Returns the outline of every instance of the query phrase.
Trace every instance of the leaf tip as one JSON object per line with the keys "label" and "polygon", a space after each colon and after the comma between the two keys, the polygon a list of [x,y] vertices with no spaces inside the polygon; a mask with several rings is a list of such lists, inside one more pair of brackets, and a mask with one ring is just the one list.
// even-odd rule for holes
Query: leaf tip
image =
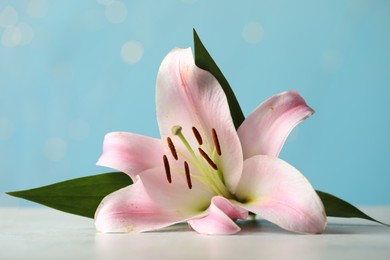
{"label": "leaf tip", "polygon": [[23,191],[9,191],[11,192],[6,192],[4,193],[10,196],[12,196],[18,198],[24,198],[23,195]]}
{"label": "leaf tip", "polygon": [[193,35],[194,39],[197,38],[199,38],[195,28],[193,28]]}
{"label": "leaf tip", "polygon": [[14,194],[18,193],[14,191],[12,192],[5,192],[5,194],[12,196],[17,196]]}

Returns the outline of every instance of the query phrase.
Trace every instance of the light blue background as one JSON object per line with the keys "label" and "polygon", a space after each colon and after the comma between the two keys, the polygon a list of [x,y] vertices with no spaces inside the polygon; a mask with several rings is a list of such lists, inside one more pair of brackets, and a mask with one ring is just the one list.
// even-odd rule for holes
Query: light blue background
{"label": "light blue background", "polygon": [[[0,145],[0,206],[28,205],[29,203],[4,195],[5,191],[31,188],[73,178],[109,171],[94,165],[100,154],[103,136],[110,131],[129,131],[158,137],[154,99],[156,73],[161,61],[172,48],[192,46],[192,28],[196,28],[201,38],[233,87],[246,116],[260,103],[271,95],[290,89],[296,89],[316,111],[315,115],[303,123],[292,133],[283,150],[281,157],[302,171],[316,188],[339,196],[355,204],[390,204],[390,151],[390,101],[390,1],[199,1],[122,1],[122,8],[114,9],[121,3],[102,4],[105,0],[73,1],[1,1],[0,3],[0,13],[8,8],[0,23],[12,25],[0,27]],[[122,46],[129,41],[137,41],[142,47],[142,57],[137,63],[127,63],[121,56]],[[248,23],[254,25],[254,31],[248,34]]]}

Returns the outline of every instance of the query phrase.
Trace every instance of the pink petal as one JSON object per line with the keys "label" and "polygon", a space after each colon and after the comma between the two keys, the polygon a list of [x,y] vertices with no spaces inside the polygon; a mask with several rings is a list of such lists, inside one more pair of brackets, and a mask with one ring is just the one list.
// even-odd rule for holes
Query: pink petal
{"label": "pink petal", "polygon": [[185,211],[182,209],[175,209],[162,207],[153,201],[146,192],[141,180],[137,180],[134,184],[119,190],[105,197],[99,206],[95,214],[95,223],[97,231],[106,232],[140,232],[154,230],[184,221],[193,216],[193,213]]}
{"label": "pink petal", "polygon": [[326,228],[326,217],[324,207],[320,199],[306,178],[296,169],[281,159],[269,156],[259,155],[247,159],[244,163],[244,170],[236,195],[238,200],[242,202],[241,206],[246,209],[255,213],[287,230],[303,233],[320,233]]}
{"label": "pink petal", "polygon": [[145,170],[159,165],[163,165],[163,158],[164,151],[161,140],[135,134],[122,132],[113,132],[115,133],[110,133],[105,136],[103,147],[103,152],[97,163],[97,165],[108,167],[127,173],[133,180],[136,175]]}
{"label": "pink petal", "polygon": [[[156,94],[157,116],[162,139],[165,140],[167,136],[172,136],[172,127],[176,125],[182,126],[184,135],[188,140],[194,150],[199,146],[192,132],[192,127],[195,126],[198,130],[203,138],[204,143],[202,147],[211,156],[214,146],[212,135],[212,128],[216,129],[222,152],[222,158],[216,157],[216,160],[224,174],[227,185],[230,190],[234,191],[239,181],[242,170],[242,154],[240,142],[233,124],[226,97],[221,87],[218,82],[209,72],[202,70],[195,66],[194,59],[190,48],[186,49],[174,49],[166,56],[162,63],[158,72]],[[185,149],[178,139],[173,137],[174,142],[176,147],[184,153]]]}
{"label": "pink petal", "polygon": [[285,141],[289,134],[296,125],[314,113],[314,111],[307,105],[302,97],[296,91],[289,91],[273,96],[264,102],[251,113],[238,129],[238,133],[242,146],[245,160],[255,155],[269,155],[277,157],[281,150]]}
{"label": "pink petal", "polygon": [[213,194],[206,188],[204,184],[198,181],[194,178],[191,178],[192,186],[190,190],[184,173],[177,171],[171,171],[171,183],[168,182],[165,171],[163,167],[157,167],[146,171],[139,174],[147,193],[152,200],[163,208],[182,209],[198,214],[204,211],[209,205]]}
{"label": "pink petal", "polygon": [[219,235],[226,234],[232,234],[236,233],[241,230],[234,222],[232,219],[246,219],[248,216],[248,212],[232,204],[231,202],[224,198],[219,196],[215,196],[212,200],[210,207],[209,207],[207,216],[202,218],[189,220],[188,222],[193,229],[198,232],[204,234],[215,234]]}

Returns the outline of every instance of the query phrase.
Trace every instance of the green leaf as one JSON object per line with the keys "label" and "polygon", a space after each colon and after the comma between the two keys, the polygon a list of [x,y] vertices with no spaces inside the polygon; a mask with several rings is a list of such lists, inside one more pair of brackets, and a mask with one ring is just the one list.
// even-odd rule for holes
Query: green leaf
{"label": "green leaf", "polygon": [[318,191],[316,191],[323,203],[325,207],[326,215],[331,217],[354,218],[360,218],[372,221],[388,226],[390,226],[377,220],[369,216],[351,204],[331,194],[320,191],[316,190]]}
{"label": "green leaf", "polygon": [[211,73],[218,81],[222,87],[227,97],[231,115],[236,129],[241,125],[245,118],[240,106],[235,95],[228,82],[218,67],[201,41],[198,35],[193,28],[194,46],[194,55],[195,63],[198,67],[207,71]]}
{"label": "green leaf", "polygon": [[35,202],[62,211],[86,217],[93,218],[96,209],[105,196],[119,189],[132,184],[131,178],[122,172],[112,172],[110,173],[101,174],[74,179],[73,179],[41,187],[27,190],[10,192],[6,194]]}

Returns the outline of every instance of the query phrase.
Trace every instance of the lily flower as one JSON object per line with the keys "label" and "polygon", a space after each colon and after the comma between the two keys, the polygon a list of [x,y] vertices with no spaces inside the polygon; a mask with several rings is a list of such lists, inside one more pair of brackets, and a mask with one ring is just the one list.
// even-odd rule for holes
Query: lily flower
{"label": "lily flower", "polygon": [[248,218],[248,212],[252,212],[287,230],[302,233],[320,233],[326,228],[326,217],[323,204],[307,179],[296,168],[277,157],[288,135],[295,126],[314,112],[297,92],[291,91],[272,96],[253,111],[236,131],[234,126],[225,94],[219,83],[210,73],[199,68],[195,65],[191,49],[177,49],[171,51],[164,59],[159,69],[156,86],[156,95],[157,117],[161,139],[123,132],[110,133],[105,136],[102,155],[96,164],[124,172],[133,180],[133,184],[110,194],[103,199],[95,214],[95,224],[98,231],[105,232],[141,232],[155,230],[182,222],[187,222],[193,230],[205,234],[232,234],[241,230],[234,220]]}

